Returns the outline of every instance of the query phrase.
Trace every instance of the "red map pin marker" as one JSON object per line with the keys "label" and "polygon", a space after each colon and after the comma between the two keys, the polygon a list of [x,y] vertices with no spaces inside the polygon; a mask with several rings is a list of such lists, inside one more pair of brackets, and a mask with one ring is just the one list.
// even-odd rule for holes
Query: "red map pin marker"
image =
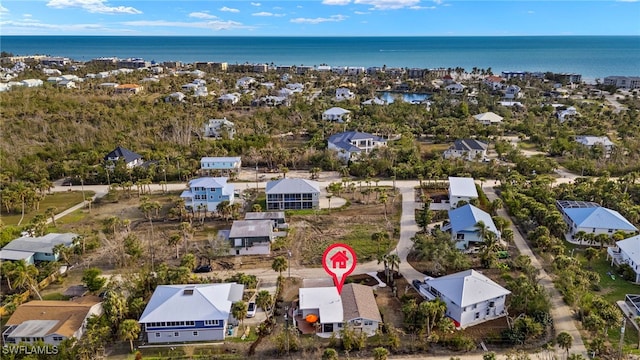
{"label": "red map pin marker", "polygon": [[325,270],[333,279],[338,292],[340,295],[346,277],[355,270],[357,260],[355,252],[350,246],[341,243],[337,243],[328,247],[323,254],[322,263]]}

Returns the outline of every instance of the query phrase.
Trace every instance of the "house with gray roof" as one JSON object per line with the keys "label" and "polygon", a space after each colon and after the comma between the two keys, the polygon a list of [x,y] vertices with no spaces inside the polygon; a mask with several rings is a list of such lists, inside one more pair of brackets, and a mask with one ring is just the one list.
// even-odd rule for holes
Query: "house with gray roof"
{"label": "house with gray roof", "polygon": [[24,236],[12,241],[0,250],[0,260],[14,261],[25,260],[27,263],[32,264],[37,261],[57,261],[60,257],[52,251],[56,245],[62,244],[69,247],[73,246],[73,240],[80,235],[73,233],[50,233],[43,236],[37,237]]}
{"label": "house with gray roof", "polygon": [[200,170],[203,175],[222,175],[239,174],[242,165],[241,157],[202,157],[200,162],[201,166]]}
{"label": "house with gray roof", "polygon": [[242,300],[245,285],[233,283],[220,283],[218,284],[160,285],[156,288],[139,320],[143,334],[144,340],[148,343],[178,343],[202,341],[217,341],[224,340],[227,334],[228,324],[237,324],[237,320],[231,314],[232,303]]}
{"label": "house with gray roof", "polygon": [[354,131],[348,131],[331,135],[328,140],[328,149],[337,152],[340,159],[345,162],[352,160],[356,160],[362,154],[370,153],[373,149],[381,147],[387,146],[387,140],[375,135]]}
{"label": "house with gray roof", "polygon": [[478,114],[473,116],[473,118],[479,122],[484,125],[488,125],[497,124],[501,123],[503,119],[504,118],[492,112],[486,112],[484,113]]}
{"label": "house with gray roof", "polygon": [[273,220],[237,220],[233,222],[229,235],[229,241],[231,244],[230,254],[234,255],[247,255],[270,254],[270,248],[271,242],[277,237],[273,231]]}
{"label": "house with gray roof", "polygon": [[273,223],[273,229],[283,228],[287,228],[288,224],[286,223],[285,212],[283,211],[269,211],[265,212],[249,212],[245,213],[245,220],[271,220]]}
{"label": "house with gray roof", "polygon": [[[371,287],[359,284],[352,283],[344,285],[340,295],[335,286],[327,287],[304,287],[299,289],[299,308],[294,311],[294,319],[298,328],[306,334],[309,329],[321,337],[329,337],[333,334],[339,335],[345,323],[352,328],[369,336],[374,336],[382,321],[381,316]],[[310,324],[318,324],[317,328],[310,326]]]}
{"label": "house with gray roof", "polygon": [[453,209],[448,212],[450,224],[441,228],[445,231],[450,229],[452,239],[455,243],[457,249],[461,250],[466,249],[476,243],[480,243],[484,241],[480,230],[477,226],[478,222],[483,222],[487,231],[493,232],[499,240],[501,235],[497,229],[492,219],[490,214],[470,204],[461,207]]}
{"label": "house with gray roof", "polygon": [[614,210],[603,207],[596,203],[591,202],[560,200],[556,202],[556,206],[562,215],[569,228],[568,235],[573,237],[578,232],[582,231],[588,234],[591,233],[595,235],[602,234],[606,234],[610,236],[619,231],[628,233],[637,232],[638,228],[631,223],[618,212]]}
{"label": "house with gray roof", "polygon": [[486,159],[488,145],[485,143],[475,139],[462,139],[458,140],[455,140],[453,145],[448,148],[444,153],[444,159],[455,159],[459,158],[470,161],[482,161]]}
{"label": "house with gray roof", "polygon": [[429,299],[439,298],[447,305],[446,315],[453,320],[457,328],[464,328],[502,317],[507,315],[505,304],[506,298],[511,292],[479,272],[472,269],[425,281]]}
{"label": "house with gray roof", "polygon": [[625,264],[630,266],[636,274],[634,282],[636,283],[640,283],[640,235],[617,241],[615,247],[607,247],[607,257],[611,259],[611,266],[615,265],[619,266]]}
{"label": "house with gray roof", "polygon": [[605,156],[609,156],[613,149],[615,145],[608,137],[604,136],[590,136],[584,135],[582,136],[576,136],[575,141],[586,148],[591,149],[597,146],[601,146],[603,150]]}
{"label": "house with gray roof", "polygon": [[118,146],[104,157],[104,161],[108,163],[113,163],[122,160],[125,162],[127,168],[131,169],[137,166],[141,166],[144,162],[141,155],[140,155],[120,146]]}
{"label": "house with gray roof", "polygon": [[309,209],[319,209],[320,188],[318,182],[304,179],[288,178],[266,182],[266,200],[267,210],[286,210]]}

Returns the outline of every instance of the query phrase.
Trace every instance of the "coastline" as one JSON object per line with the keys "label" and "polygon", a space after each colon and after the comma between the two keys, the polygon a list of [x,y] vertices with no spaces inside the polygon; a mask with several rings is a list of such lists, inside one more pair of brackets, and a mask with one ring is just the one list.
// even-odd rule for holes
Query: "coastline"
{"label": "coastline", "polygon": [[294,65],[314,65],[378,67],[423,68],[452,68],[461,67],[469,71],[473,68],[491,68],[494,73],[505,71],[553,72],[558,73],[579,73],[587,83],[608,76],[640,76],[637,65],[640,61],[640,36],[507,36],[495,37],[479,36],[459,37],[299,37],[239,36],[235,37],[175,36],[31,36],[8,35],[0,37],[1,50],[19,55],[38,54],[67,57],[80,62],[85,62],[97,57],[140,58],[154,62],[179,61],[186,63],[205,62],[250,63],[254,64],[263,63],[287,66]]}

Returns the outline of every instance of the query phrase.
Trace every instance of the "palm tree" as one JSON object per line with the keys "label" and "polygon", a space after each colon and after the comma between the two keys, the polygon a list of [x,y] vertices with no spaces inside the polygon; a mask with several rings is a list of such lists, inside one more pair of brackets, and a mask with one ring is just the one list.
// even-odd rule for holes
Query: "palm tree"
{"label": "palm tree", "polygon": [[252,207],[252,211],[255,212],[262,212],[262,206],[259,204],[254,204]]}
{"label": "palm tree", "polygon": [[278,256],[273,260],[272,265],[272,269],[277,272],[279,272],[279,277],[282,277],[282,272],[287,270],[288,266],[287,263],[287,259],[283,256]]}
{"label": "palm tree", "polygon": [[391,272],[392,274],[394,270],[396,267],[399,272],[399,265],[401,262],[399,255],[396,253],[392,253],[387,256],[387,261],[388,261]]}
{"label": "palm tree", "polygon": [[176,259],[180,258],[179,257],[179,246],[182,239],[181,235],[177,233],[175,233],[170,236],[168,240],[168,245],[171,246],[175,246],[176,252]]}
{"label": "palm tree", "polygon": [[56,207],[50,207],[46,209],[45,214],[46,217],[50,218],[53,225],[55,227],[57,226],[55,216]]}
{"label": "palm tree", "polygon": [[64,263],[65,265],[69,265],[69,259],[70,255],[72,252],[70,247],[68,247],[61,243],[62,244],[58,244],[53,247],[53,253],[59,257]]}
{"label": "palm tree", "polygon": [[11,280],[15,273],[15,263],[11,261],[3,261],[1,265],[1,271],[0,275],[4,278],[6,279],[8,287],[11,292],[12,288]]}
{"label": "palm tree", "polygon": [[246,317],[248,309],[248,304],[242,301],[239,301],[232,304],[231,312],[233,317],[238,320],[240,320],[242,326],[243,326],[243,322],[245,317]]}
{"label": "palm tree", "polygon": [[35,293],[39,300],[43,300],[38,290],[37,276],[39,272],[37,268],[31,264],[27,264],[24,260],[20,260],[14,264],[13,274],[15,275],[14,282],[14,286],[17,288],[26,287],[30,289],[34,293]]}
{"label": "palm tree", "polygon": [[566,350],[568,356],[568,353],[572,345],[572,337],[569,333],[565,332],[562,332],[557,335],[556,340],[557,343],[559,347]]}
{"label": "palm tree", "polygon": [[256,297],[256,305],[266,311],[271,308],[272,301],[272,297],[268,290],[262,290],[260,291],[259,291]]}
{"label": "palm tree", "polygon": [[133,344],[133,340],[137,339],[140,332],[140,326],[136,320],[130,319],[125,319],[120,325],[118,331],[119,338],[124,341],[129,341],[130,345],[130,351],[133,352],[134,350]]}

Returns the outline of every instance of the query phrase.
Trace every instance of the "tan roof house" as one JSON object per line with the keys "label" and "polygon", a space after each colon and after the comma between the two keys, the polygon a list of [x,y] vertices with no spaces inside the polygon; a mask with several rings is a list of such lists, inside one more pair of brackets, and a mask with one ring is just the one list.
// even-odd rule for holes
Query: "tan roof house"
{"label": "tan roof house", "polygon": [[95,296],[87,296],[71,301],[33,301],[20,305],[6,323],[2,333],[3,338],[6,344],[17,344],[21,342],[31,343],[39,341],[52,345],[57,345],[65,339],[73,337],[77,339],[82,338],[88,319],[94,315],[98,316],[103,313],[102,300]]}
{"label": "tan roof house", "polygon": [[115,87],[115,92],[118,94],[136,94],[142,91],[143,90],[143,86],[136,84],[120,84]]}

